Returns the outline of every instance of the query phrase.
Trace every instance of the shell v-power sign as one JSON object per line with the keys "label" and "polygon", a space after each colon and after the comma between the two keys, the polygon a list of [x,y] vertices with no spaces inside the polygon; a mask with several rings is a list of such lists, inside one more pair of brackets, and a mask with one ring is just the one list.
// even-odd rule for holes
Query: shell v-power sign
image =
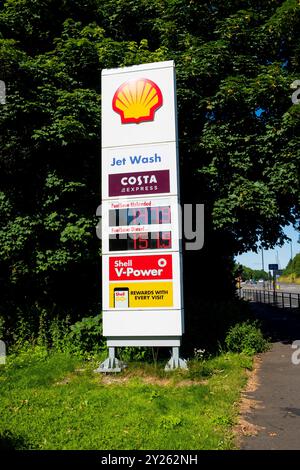
{"label": "shell v-power sign", "polygon": [[103,332],[109,347],[132,346],[180,346],[183,329],[183,311],[181,269],[181,245],[179,241],[178,192],[178,155],[176,113],[175,71],[173,61],[169,61],[118,69],[103,70],[102,75],[102,236]]}

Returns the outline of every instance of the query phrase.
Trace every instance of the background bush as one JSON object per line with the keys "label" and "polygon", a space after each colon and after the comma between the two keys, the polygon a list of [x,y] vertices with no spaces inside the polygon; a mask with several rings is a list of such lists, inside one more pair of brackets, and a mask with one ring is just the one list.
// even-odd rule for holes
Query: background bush
{"label": "background bush", "polygon": [[257,321],[252,322],[247,321],[245,322],[239,323],[231,327],[228,332],[225,339],[225,343],[229,351],[234,352],[245,353],[249,354],[260,353],[266,351],[268,347],[268,342],[264,338],[261,330]]}

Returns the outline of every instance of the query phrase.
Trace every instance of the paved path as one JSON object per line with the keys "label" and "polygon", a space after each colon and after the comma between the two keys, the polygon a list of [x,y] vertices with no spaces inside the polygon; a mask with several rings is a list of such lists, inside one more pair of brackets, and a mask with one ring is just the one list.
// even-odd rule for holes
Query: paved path
{"label": "paved path", "polygon": [[[300,340],[300,317],[292,316],[286,311],[259,304],[253,304],[254,313],[263,321],[265,329],[272,338],[273,346],[271,350],[262,355],[262,363],[258,373],[258,386],[255,392],[247,392],[246,397],[256,401],[256,407],[244,416],[248,422],[260,427],[257,435],[243,438],[241,448],[245,450],[258,450],[262,449],[269,450],[300,449],[300,365],[293,365],[291,358],[296,349],[292,349],[291,345],[294,340]],[[300,345],[298,357],[300,360]]]}

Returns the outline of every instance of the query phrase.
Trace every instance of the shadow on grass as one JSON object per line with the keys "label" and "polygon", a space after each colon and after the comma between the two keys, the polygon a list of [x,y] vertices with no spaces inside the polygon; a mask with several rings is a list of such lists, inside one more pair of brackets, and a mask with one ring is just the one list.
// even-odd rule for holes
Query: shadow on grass
{"label": "shadow on grass", "polygon": [[0,435],[0,451],[19,450],[26,450],[33,449],[33,447],[23,436],[16,434],[15,434],[10,431],[3,431]]}

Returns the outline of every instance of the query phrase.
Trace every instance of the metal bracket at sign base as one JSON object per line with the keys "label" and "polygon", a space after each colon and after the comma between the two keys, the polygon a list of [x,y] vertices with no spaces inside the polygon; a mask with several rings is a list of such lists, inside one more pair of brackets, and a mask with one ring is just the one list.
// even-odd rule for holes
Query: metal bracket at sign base
{"label": "metal bracket at sign base", "polygon": [[124,363],[115,357],[115,348],[110,346],[109,351],[109,356],[105,361],[100,364],[98,368],[93,372],[100,373],[111,373],[109,372],[117,373],[122,371],[126,366]]}
{"label": "metal bracket at sign base", "polygon": [[172,355],[170,359],[167,363],[165,367],[165,371],[169,371],[174,370],[179,368],[182,369],[188,369],[187,362],[179,357],[179,347],[173,347],[172,350]]}

